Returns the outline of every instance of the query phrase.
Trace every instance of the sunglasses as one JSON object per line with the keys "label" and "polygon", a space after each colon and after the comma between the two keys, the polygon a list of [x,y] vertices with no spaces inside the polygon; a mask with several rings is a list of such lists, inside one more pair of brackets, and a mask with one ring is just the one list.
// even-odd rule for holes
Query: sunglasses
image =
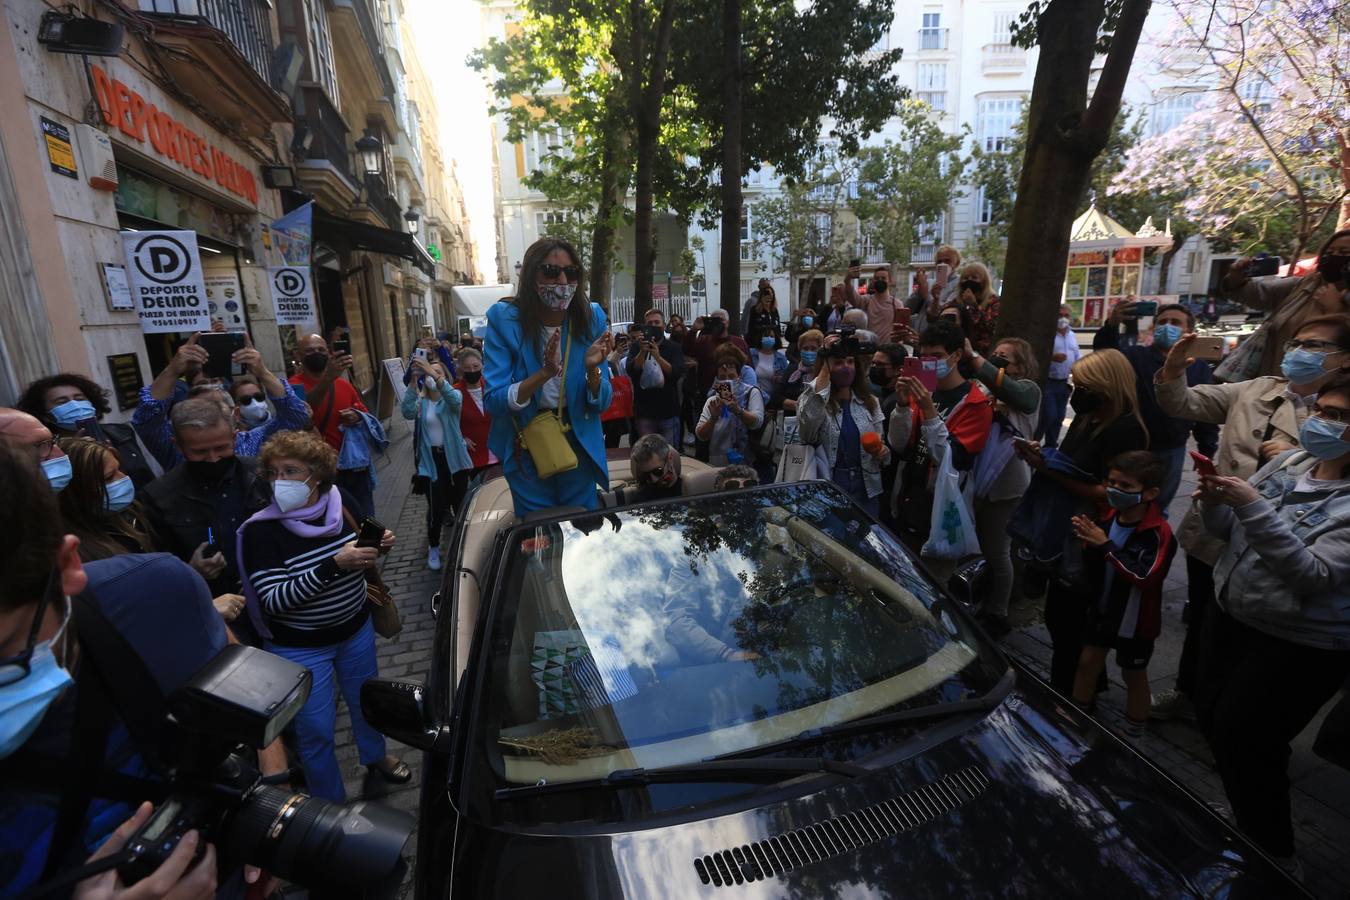
{"label": "sunglasses", "polygon": [[749,482],[745,480],[731,479],[724,482],[722,486],[722,490],[734,490],[743,489],[751,486]]}
{"label": "sunglasses", "polygon": [[644,485],[650,485],[659,483],[664,477],[667,469],[663,463],[661,466],[645,471],[639,473],[637,479],[639,484]]}
{"label": "sunglasses", "polygon": [[544,263],[539,266],[539,271],[542,276],[549,279],[556,279],[559,274],[564,274],[569,283],[576,283],[579,281],[581,274],[580,268],[574,265],[559,266],[551,263]]}

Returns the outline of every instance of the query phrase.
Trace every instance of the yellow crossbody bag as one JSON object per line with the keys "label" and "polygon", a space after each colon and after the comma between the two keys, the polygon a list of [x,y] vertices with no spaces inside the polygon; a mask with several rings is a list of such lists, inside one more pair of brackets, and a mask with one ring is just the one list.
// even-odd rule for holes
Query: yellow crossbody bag
{"label": "yellow crossbody bag", "polygon": [[522,429],[517,425],[520,447],[530,455],[539,477],[546,478],[576,469],[580,463],[566,435],[571,429],[564,419],[566,396],[566,380],[571,343],[569,335],[559,378],[559,397],[557,410],[542,410]]}

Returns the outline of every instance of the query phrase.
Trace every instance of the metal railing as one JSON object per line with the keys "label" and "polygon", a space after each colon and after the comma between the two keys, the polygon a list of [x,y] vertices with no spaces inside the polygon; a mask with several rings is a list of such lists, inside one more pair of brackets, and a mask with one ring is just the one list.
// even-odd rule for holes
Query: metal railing
{"label": "metal railing", "polygon": [[948,28],[937,27],[939,28],[921,28],[918,33],[919,45],[919,50],[946,50],[948,46]]}
{"label": "metal railing", "polygon": [[334,107],[321,87],[316,84],[307,84],[302,86],[303,109],[297,112],[297,118],[305,127],[312,138],[307,154],[307,158],[327,161],[354,185],[358,183],[353,174],[347,128],[341,116]]}
{"label": "metal railing", "polygon": [[259,0],[138,0],[138,9],[142,12],[196,21],[201,24],[209,24],[224,33],[247,60],[252,68],[271,86],[272,80],[270,64],[273,42],[266,5]]}
{"label": "metal railing", "polygon": [[[682,316],[686,322],[690,322],[693,305],[688,295],[678,295],[673,297],[653,298],[653,308],[660,310],[667,319],[673,314]],[[635,297],[628,296],[612,298],[609,302],[609,318],[612,323],[628,323],[633,321],[635,306]]]}

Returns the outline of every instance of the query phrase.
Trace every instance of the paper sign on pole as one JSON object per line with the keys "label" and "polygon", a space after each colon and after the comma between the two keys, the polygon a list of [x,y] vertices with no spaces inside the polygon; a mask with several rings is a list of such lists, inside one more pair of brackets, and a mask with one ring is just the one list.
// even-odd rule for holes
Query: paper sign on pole
{"label": "paper sign on pole", "polygon": [[383,368],[393,390],[396,402],[401,404],[407,387],[402,380],[405,373],[404,361],[400,358],[382,360]]}
{"label": "paper sign on pole", "polygon": [[314,323],[318,321],[311,286],[309,266],[275,266],[266,268],[278,325]]}
{"label": "paper sign on pole", "polygon": [[143,333],[207,331],[211,325],[195,231],[142,231],[122,233],[131,290]]}

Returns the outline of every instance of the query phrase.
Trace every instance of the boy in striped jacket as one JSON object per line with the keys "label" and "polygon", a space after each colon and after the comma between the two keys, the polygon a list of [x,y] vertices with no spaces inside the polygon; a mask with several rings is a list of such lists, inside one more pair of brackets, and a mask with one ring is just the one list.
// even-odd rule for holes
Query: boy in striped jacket
{"label": "boy in striped jacket", "polygon": [[1096,686],[1109,650],[1114,649],[1127,687],[1127,732],[1136,737],[1148,718],[1151,701],[1146,669],[1161,626],[1162,589],[1178,545],[1157,501],[1167,469],[1162,460],[1147,450],[1122,453],[1110,461],[1106,482],[1109,509],[1097,522],[1086,516],[1073,516],[1072,525],[1076,536],[1084,542],[1083,573],[1085,615],[1084,642],[1073,691],[1075,702],[1090,712],[1095,704]]}

